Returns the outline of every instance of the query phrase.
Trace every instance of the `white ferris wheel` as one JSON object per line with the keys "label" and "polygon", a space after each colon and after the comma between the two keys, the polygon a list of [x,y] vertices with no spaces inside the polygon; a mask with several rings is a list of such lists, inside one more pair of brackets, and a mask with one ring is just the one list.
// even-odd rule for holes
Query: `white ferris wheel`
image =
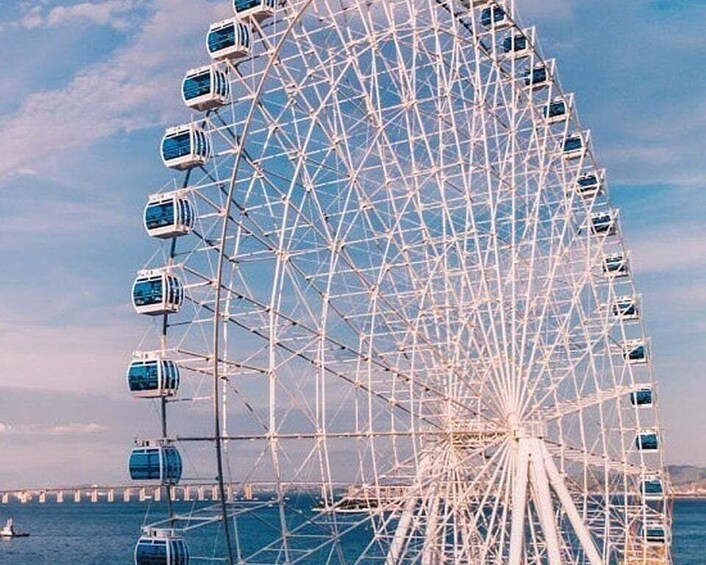
{"label": "white ferris wheel", "polygon": [[161,146],[165,165],[182,173],[174,185],[150,196],[144,215],[147,232],[164,243],[132,287],[135,309],[155,320],[127,372],[132,395],[154,400],[161,426],[131,451],[130,472],[135,480],[155,480],[169,494],[178,485],[216,481],[217,495],[211,503],[169,503],[165,515],[150,515],[135,550],[136,565],[234,564],[582,564],[663,565],[671,563],[669,488],[664,468],[649,345],[616,210],[610,207],[606,177],[596,161],[588,131],[579,123],[574,96],[562,89],[555,62],[543,56],[535,29],[522,27],[514,0],[234,0],[234,18],[213,24],[207,34],[207,64],[187,72],[181,89],[192,120],[167,130]]}

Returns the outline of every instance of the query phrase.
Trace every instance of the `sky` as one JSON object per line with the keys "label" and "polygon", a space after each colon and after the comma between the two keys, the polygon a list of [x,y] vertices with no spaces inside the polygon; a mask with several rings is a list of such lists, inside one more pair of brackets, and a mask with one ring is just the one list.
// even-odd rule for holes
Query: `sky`
{"label": "sky", "polygon": [[[154,427],[153,413],[125,392],[124,370],[146,327],[129,305],[129,289],[135,273],[156,249],[141,227],[145,197],[173,178],[160,164],[157,147],[165,126],[189,120],[178,88],[184,71],[205,62],[204,37],[209,24],[232,14],[227,0],[168,0],[0,1],[0,231],[0,487],[125,482],[125,458],[133,438]],[[705,372],[699,355],[706,352],[706,78],[702,69],[706,54],[706,0],[516,0],[523,23],[537,26],[543,53],[557,59],[564,89],[575,92],[581,122],[591,129],[595,153],[609,171],[612,201],[621,208],[622,230],[631,250],[638,288],[643,294],[670,463],[706,465]]]}

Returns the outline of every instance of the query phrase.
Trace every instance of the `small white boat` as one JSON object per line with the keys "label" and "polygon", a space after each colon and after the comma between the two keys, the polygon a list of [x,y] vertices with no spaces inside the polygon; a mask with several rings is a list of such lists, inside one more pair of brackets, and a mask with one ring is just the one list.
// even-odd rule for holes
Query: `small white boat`
{"label": "small white boat", "polygon": [[12,518],[7,520],[7,521],[4,527],[0,531],[0,538],[9,538],[28,537],[30,533],[21,532],[17,531],[14,526],[14,522]]}
{"label": "small white boat", "polygon": [[346,498],[339,500],[335,505],[319,505],[311,509],[315,512],[348,514],[375,513],[379,511],[377,501],[373,499],[353,498]]}

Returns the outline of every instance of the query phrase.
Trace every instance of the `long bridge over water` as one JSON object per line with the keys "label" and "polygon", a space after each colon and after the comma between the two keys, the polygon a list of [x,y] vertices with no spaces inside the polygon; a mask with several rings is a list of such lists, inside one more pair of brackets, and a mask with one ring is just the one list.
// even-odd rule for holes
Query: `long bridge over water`
{"label": "long bridge over water", "polygon": [[[24,504],[32,502],[44,503],[119,502],[129,502],[136,501],[143,502],[160,501],[166,496],[167,492],[173,501],[215,501],[220,499],[218,485],[214,483],[179,485],[170,486],[167,491],[163,486],[152,484],[141,484],[102,486],[97,485],[68,487],[46,488],[25,488],[0,490],[0,504],[6,504],[18,502]],[[240,484],[234,485],[228,484],[226,488],[226,497],[230,500],[242,499],[249,500],[257,498],[259,493],[264,493],[268,491],[265,485]]]}
{"label": "long bridge over water", "polygon": [[[159,502],[168,495],[172,501],[220,501],[220,491],[217,483],[194,483],[173,485],[166,488],[162,485],[134,483],[130,485],[110,486],[95,485],[71,487],[0,489],[0,504],[20,503],[25,504],[33,502],[42,504],[49,503],[77,503],[88,502],[92,503],[105,502]],[[398,498],[404,494],[404,487],[393,485],[366,486],[345,484],[329,485],[325,488],[320,483],[308,485],[307,491],[324,497],[332,486],[336,492],[345,493],[346,497],[352,499],[361,498],[365,499],[374,496],[389,499]],[[234,483],[225,485],[225,493],[227,501],[244,500],[255,500],[264,496],[271,496],[276,490],[275,483]],[[296,490],[302,490],[302,484],[296,484]],[[287,485],[281,485],[287,490]]]}

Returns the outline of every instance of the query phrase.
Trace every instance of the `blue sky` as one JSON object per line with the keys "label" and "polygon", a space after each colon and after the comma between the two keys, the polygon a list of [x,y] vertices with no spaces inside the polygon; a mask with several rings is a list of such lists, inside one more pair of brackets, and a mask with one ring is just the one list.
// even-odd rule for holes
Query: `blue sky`
{"label": "blue sky", "polygon": [[[204,35],[209,23],[231,14],[227,0],[122,0],[60,1],[39,0],[0,3],[0,74],[0,200],[3,212],[0,227],[0,427],[0,484],[50,484],[125,480],[125,455],[132,438],[155,426],[148,407],[127,397],[124,388],[124,369],[146,326],[132,312],[127,299],[133,275],[155,249],[142,230],[141,215],[145,197],[171,179],[159,162],[157,147],[164,125],[188,119],[178,93],[183,71],[205,62]],[[628,3],[605,0],[516,0],[525,24],[537,24],[544,53],[557,58],[564,87],[576,93],[581,120],[592,129],[595,149],[610,173],[612,200],[620,206],[624,232],[632,252],[639,287],[644,296],[667,437],[669,462],[706,465],[705,375],[699,355],[706,349],[706,75],[702,70],[706,54],[706,0],[636,0]]]}

